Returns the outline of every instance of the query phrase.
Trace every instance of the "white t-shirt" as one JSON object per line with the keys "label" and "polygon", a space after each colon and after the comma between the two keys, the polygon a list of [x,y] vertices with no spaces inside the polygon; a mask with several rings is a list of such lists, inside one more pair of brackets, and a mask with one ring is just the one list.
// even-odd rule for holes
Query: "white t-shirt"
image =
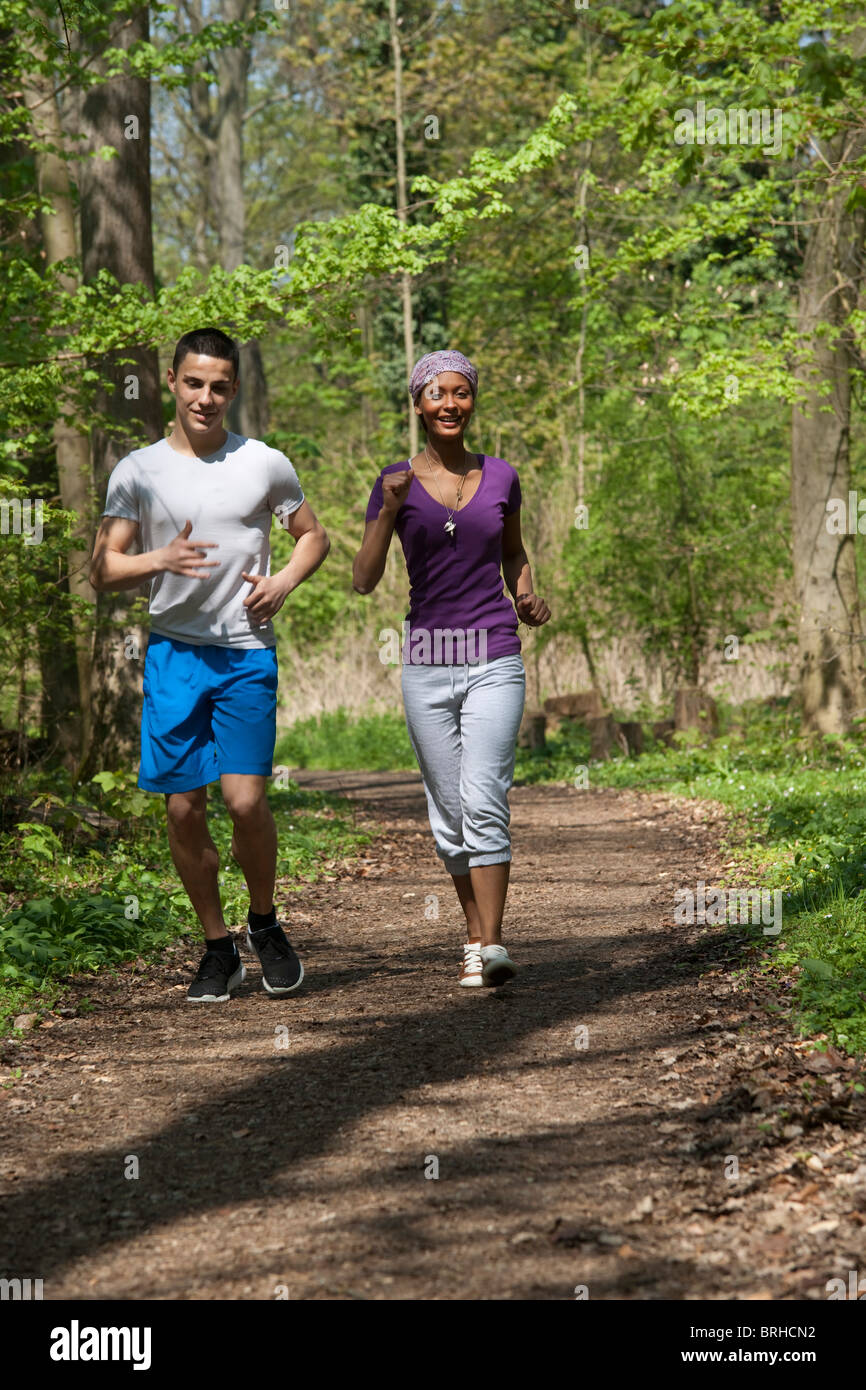
{"label": "white t-shirt", "polygon": [[255,587],[241,577],[242,573],[270,574],[270,532],[273,513],[282,520],[299,508],[305,499],[293,465],[284,454],[259,441],[229,432],[221,449],[205,457],[183,456],[165,440],[128,454],[116,464],[110,476],[103,515],[138,521],[143,552],[165,546],[182,530],[188,518],[192,523],[190,541],[217,541],[218,548],[206,550],[206,559],[221,561],[205,580],[163,572],[151,581],[149,608],[152,631],[190,644],[248,648],[274,647],[273,623],[257,625],[242,604]]}

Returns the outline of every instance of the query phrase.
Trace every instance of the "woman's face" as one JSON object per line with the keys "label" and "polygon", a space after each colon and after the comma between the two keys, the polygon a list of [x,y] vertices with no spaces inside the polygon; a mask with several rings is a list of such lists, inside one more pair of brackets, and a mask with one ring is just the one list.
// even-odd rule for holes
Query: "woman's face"
{"label": "woman's face", "polygon": [[415,407],[416,412],[422,419],[426,428],[428,439],[434,444],[440,440],[461,438],[470,420],[474,407],[472,392],[466,377],[457,372],[443,372],[434,377],[423,389]]}

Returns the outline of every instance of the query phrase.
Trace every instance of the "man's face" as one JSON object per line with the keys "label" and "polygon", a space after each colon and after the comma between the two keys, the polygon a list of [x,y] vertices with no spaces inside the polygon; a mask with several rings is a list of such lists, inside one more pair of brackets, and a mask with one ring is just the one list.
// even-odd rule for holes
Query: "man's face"
{"label": "man's face", "polygon": [[231,361],[199,354],[189,353],[179,363],[177,376],[170,367],[167,374],[168,384],[176,399],[178,417],[185,430],[191,435],[208,433],[219,427],[231,401],[237,393],[239,381],[233,378]]}

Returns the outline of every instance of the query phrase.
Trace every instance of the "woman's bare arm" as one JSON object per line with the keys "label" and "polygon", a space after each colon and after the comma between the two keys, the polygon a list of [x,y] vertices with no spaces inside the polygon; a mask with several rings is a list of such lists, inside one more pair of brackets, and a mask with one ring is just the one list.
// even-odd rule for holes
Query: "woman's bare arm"
{"label": "woman's bare arm", "polygon": [[383,479],[383,505],[377,518],[367,522],[361,546],[353,561],[353,587],[359,594],[368,594],[376,587],[382,577],[398,513],[409,491],[415,472],[411,469],[386,474]]}
{"label": "woman's bare arm", "polygon": [[504,518],[502,549],[502,568],[505,582],[514,599],[518,617],[531,626],[539,626],[548,621],[551,615],[548,605],[533,592],[531,567],[522,540],[520,522],[520,508]]}

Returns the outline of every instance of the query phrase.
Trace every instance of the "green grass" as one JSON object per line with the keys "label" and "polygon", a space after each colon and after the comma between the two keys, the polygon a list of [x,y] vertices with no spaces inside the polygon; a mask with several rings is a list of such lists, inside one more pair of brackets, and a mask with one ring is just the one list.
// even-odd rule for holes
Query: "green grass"
{"label": "green grass", "polygon": [[[55,825],[21,820],[0,836],[0,1036],[9,1033],[14,1015],[52,1006],[63,980],[118,965],[125,960],[151,956],[188,932],[198,940],[199,929],[169,857],[163,799],[136,790],[131,774],[100,774],[101,785],[73,793],[63,774],[54,770],[27,778],[16,786],[16,795],[40,813],[52,812]],[[278,876],[299,883],[313,881],[322,871],[323,861],[347,855],[368,842],[370,836],[358,830],[346,802],[289,784],[268,789],[278,831]],[[227,922],[243,921],[247,904],[243,877],[230,855],[231,822],[217,788],[210,789],[209,824],[221,858],[220,885]],[[111,817],[110,828],[90,824],[85,814],[88,805],[97,816]]]}
{"label": "green grass", "polygon": [[327,770],[364,770],[375,771],[417,769],[417,764],[409,741],[402,709],[392,714],[377,714],[354,718],[342,710],[297,722],[279,737],[275,754],[275,764],[282,764],[290,768],[309,768]]}

